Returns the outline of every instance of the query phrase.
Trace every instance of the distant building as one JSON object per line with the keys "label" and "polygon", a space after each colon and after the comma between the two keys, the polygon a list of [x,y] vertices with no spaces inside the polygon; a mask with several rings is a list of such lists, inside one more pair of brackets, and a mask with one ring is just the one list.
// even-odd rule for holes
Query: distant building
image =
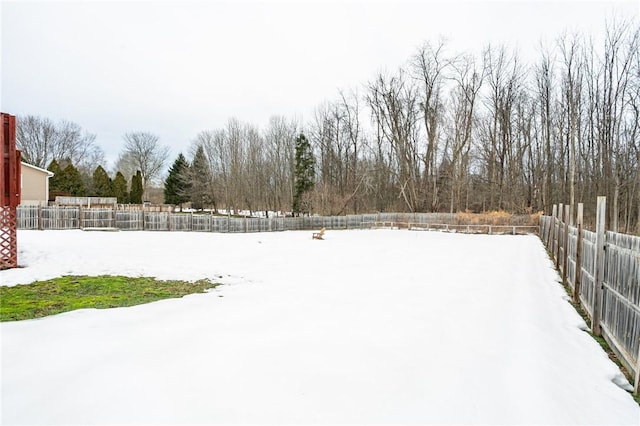
{"label": "distant building", "polygon": [[21,161],[21,205],[38,205],[45,206],[48,204],[49,194],[49,178],[53,177],[55,174],[49,171]]}

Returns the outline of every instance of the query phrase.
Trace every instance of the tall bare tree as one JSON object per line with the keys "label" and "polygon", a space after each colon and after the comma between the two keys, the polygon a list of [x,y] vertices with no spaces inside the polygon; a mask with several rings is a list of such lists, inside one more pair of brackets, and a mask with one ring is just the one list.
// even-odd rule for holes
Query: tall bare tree
{"label": "tall bare tree", "polygon": [[146,132],[132,132],[124,135],[125,145],[120,157],[127,158],[136,169],[140,171],[142,176],[144,193],[146,193],[150,184],[159,178],[169,154],[169,147],[159,145],[159,139],[156,135]]}
{"label": "tall bare tree", "polygon": [[484,64],[487,74],[488,92],[485,97],[485,105],[487,113],[484,123],[484,140],[483,153],[488,183],[488,202],[485,206],[489,209],[509,209],[511,200],[507,185],[510,177],[512,163],[515,153],[513,149],[514,136],[513,127],[514,119],[513,115],[515,103],[519,94],[523,80],[524,73],[517,54],[508,51],[506,47],[502,46],[496,49],[490,46],[484,50]]}
{"label": "tall bare tree", "polygon": [[576,168],[576,148],[578,135],[580,127],[581,100],[583,71],[582,60],[580,56],[580,38],[578,34],[568,35],[564,34],[558,42],[562,58],[563,105],[565,109],[567,130],[566,131],[569,148],[568,159],[568,167],[569,175],[568,179],[569,195],[569,204],[572,211],[574,210],[575,202]]}
{"label": "tall bare tree", "polygon": [[440,131],[445,111],[442,98],[444,83],[448,77],[448,73],[452,63],[452,59],[445,56],[446,43],[443,39],[434,45],[428,42],[422,45],[418,50],[417,54],[412,58],[411,65],[415,78],[419,83],[418,98],[426,139],[426,149],[422,157],[422,166],[424,193],[424,199],[431,211],[438,209],[438,185],[437,158],[439,146]]}
{"label": "tall bare tree", "polygon": [[367,102],[371,109],[374,120],[377,124],[381,135],[385,142],[389,144],[393,153],[391,169],[394,173],[395,183],[398,197],[404,201],[405,208],[412,212],[418,211],[422,201],[419,194],[421,154],[418,147],[419,135],[419,129],[417,125],[419,114],[419,104],[416,88],[407,77],[406,72],[401,69],[397,74],[390,76],[381,74],[368,86]]}
{"label": "tall bare tree", "polygon": [[[462,209],[461,197],[463,188],[469,184],[470,153],[472,146],[472,135],[477,112],[477,101],[484,77],[484,69],[476,65],[474,57],[467,55],[456,59],[452,64],[452,79],[456,85],[452,88],[447,130],[447,144],[448,150],[447,154],[450,161],[450,205],[448,210],[452,213]],[[468,199],[466,199],[464,205],[465,210],[469,208]]]}
{"label": "tall bare tree", "polygon": [[266,168],[270,171],[268,204],[268,208],[276,212],[287,212],[293,201],[294,189],[295,159],[295,140],[300,131],[298,123],[281,116],[274,116],[270,118],[267,128],[264,133],[264,138],[266,157]]}
{"label": "tall bare tree", "polygon": [[554,159],[552,147],[552,137],[553,115],[552,107],[555,103],[554,94],[555,77],[554,76],[554,60],[552,51],[548,48],[542,47],[540,62],[535,66],[535,92],[538,99],[540,117],[538,123],[542,140],[543,157],[545,166],[541,167],[542,179],[541,198],[544,211],[550,211],[553,202],[552,193],[552,187],[554,176]]}

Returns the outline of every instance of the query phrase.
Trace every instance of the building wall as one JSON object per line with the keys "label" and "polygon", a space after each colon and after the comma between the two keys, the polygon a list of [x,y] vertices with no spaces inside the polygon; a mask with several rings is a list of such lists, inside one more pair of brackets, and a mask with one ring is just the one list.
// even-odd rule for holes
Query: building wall
{"label": "building wall", "polygon": [[22,172],[21,181],[21,205],[48,205],[48,177],[46,173],[26,166],[23,164],[21,168]]}

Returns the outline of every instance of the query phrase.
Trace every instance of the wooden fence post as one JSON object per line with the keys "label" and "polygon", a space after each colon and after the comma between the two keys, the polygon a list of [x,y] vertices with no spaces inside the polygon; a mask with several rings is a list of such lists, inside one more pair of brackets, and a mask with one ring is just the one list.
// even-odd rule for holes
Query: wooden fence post
{"label": "wooden fence post", "polygon": [[595,272],[594,277],[595,281],[594,290],[593,315],[592,324],[592,333],[597,336],[601,336],[601,330],[600,323],[602,316],[603,288],[605,257],[605,226],[606,204],[606,196],[597,196],[597,203],[596,232],[596,243]]}
{"label": "wooden fence post", "polygon": [[576,259],[575,266],[575,279],[573,299],[574,303],[577,304],[580,302],[581,281],[582,257],[582,237],[583,215],[583,203],[578,203],[577,208],[577,220],[576,218],[577,232]]}
{"label": "wooden fence post", "polygon": [[562,277],[563,284],[567,284],[567,272],[568,260],[569,234],[570,212],[571,210],[569,205],[564,205],[564,237],[563,242]]}
{"label": "wooden fence post", "polygon": [[562,223],[563,217],[564,207],[563,203],[559,203],[558,209],[558,213],[557,218],[558,218],[557,241],[556,252],[554,253],[555,261],[555,266],[558,270],[560,266],[560,251],[562,240]]}
{"label": "wooden fence post", "polygon": [[547,244],[549,251],[552,255],[552,261],[553,259],[554,250],[555,228],[555,221],[557,213],[557,205],[554,204],[552,210],[551,222],[549,228],[549,233],[548,244]]}
{"label": "wooden fence post", "polygon": [[637,359],[636,370],[634,384],[634,393],[636,394],[640,393],[640,347],[639,349]]}

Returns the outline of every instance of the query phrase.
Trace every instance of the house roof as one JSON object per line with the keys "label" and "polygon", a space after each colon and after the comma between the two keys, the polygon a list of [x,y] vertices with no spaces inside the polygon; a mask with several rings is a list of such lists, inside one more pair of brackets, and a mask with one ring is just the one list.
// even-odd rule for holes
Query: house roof
{"label": "house roof", "polygon": [[27,167],[36,170],[40,172],[45,173],[49,176],[47,177],[53,177],[54,175],[54,173],[48,170],[44,169],[38,167],[27,163],[22,161],[21,164],[24,168],[25,166]]}

